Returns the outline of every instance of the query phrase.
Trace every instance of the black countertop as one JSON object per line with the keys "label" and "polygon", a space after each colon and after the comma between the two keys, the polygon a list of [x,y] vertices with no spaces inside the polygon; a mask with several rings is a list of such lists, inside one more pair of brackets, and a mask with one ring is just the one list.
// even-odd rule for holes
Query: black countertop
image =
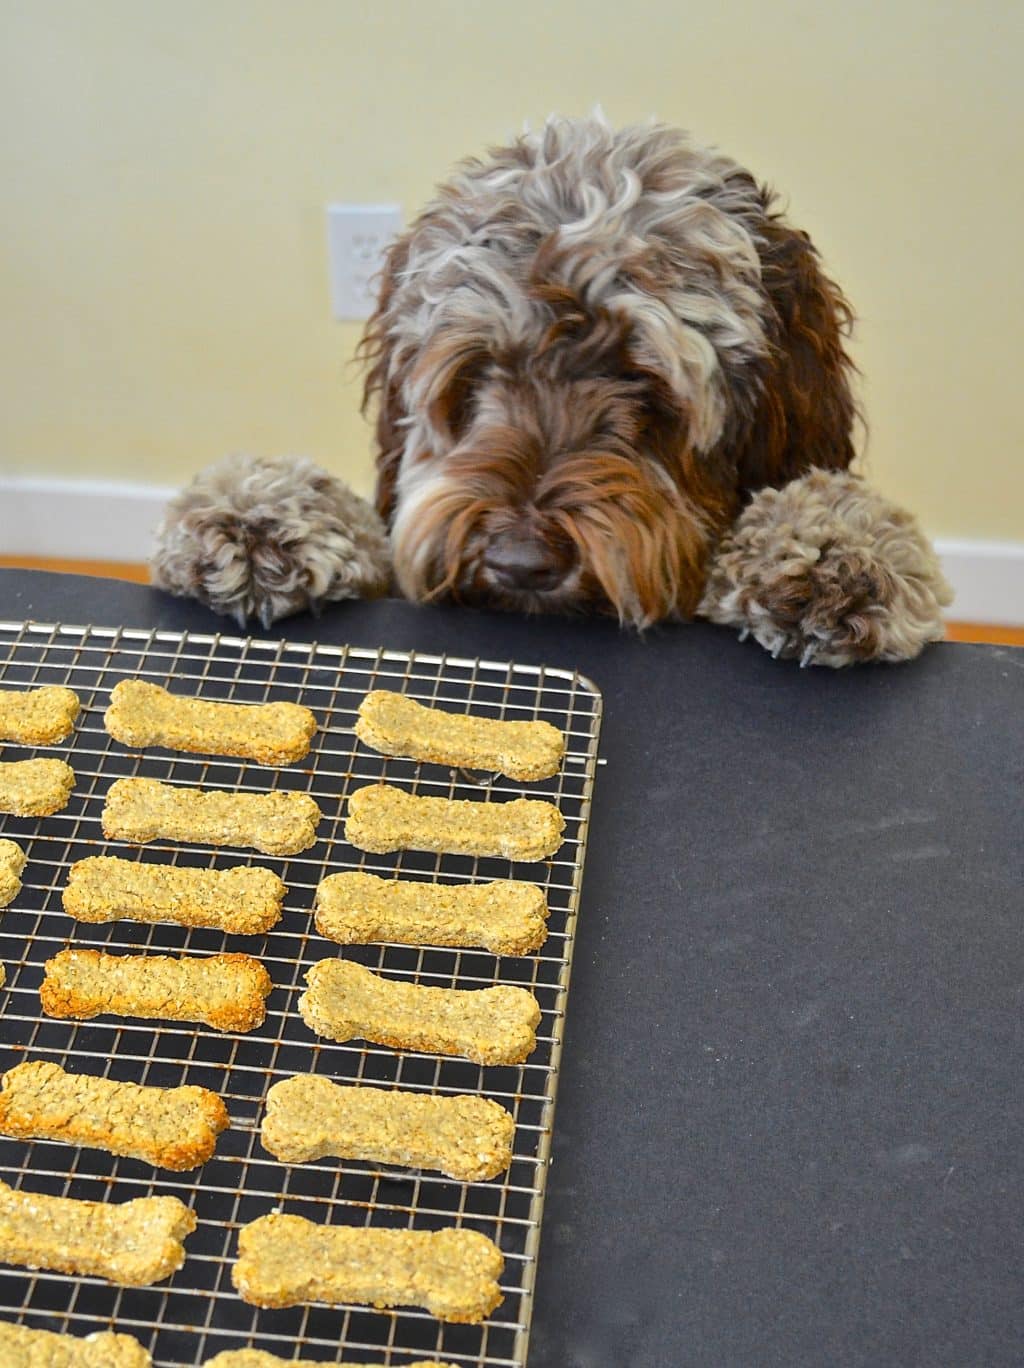
{"label": "black countertop", "polygon": [[[756,646],[705,624],[659,630],[640,641],[605,623],[527,620],[386,601],[339,606],[321,619],[291,618],[269,636],[484,656],[580,669],[604,690],[605,716],[578,935],[537,1291],[530,1368],[664,1368],[772,1365],[1019,1365],[1024,1359],[1021,1042],[1024,999],[1024,650],[940,645],[911,665],[832,672],[773,661]],[[133,584],[0,570],[2,618],[234,631],[203,609]]]}

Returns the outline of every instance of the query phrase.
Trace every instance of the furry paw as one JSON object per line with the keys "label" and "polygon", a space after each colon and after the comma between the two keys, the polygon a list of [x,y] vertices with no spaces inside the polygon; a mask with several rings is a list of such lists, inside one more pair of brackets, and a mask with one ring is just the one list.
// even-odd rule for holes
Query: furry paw
{"label": "furry paw", "polygon": [[773,656],[798,657],[802,663],[838,667],[857,662],[908,660],[944,634],[940,610],[953,600],[937,558],[912,516],[848,473],[813,471],[778,490],[766,488],[754,496],[714,555],[699,613],[712,621],[749,631]]}
{"label": "furry paw", "polygon": [[230,614],[243,626],[248,618],[257,616],[265,628],[282,617],[341,599],[378,596],[387,590],[390,574],[388,534],[374,509],[344,484],[306,458],[261,458],[233,455],[205,469],[169,504],[157,533],[151,565],[154,584],[177,595],[193,597],[219,613]]}

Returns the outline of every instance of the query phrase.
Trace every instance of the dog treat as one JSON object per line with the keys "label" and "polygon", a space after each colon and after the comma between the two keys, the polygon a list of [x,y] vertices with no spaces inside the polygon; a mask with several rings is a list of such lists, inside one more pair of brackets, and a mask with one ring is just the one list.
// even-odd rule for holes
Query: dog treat
{"label": "dog treat", "polygon": [[102,815],[103,833],[108,838],[144,843],[162,838],[195,843],[251,847],[270,855],[292,855],[310,848],[316,841],[316,829],[322,814],[314,800],[306,794],[282,791],[255,794],[181,788],[146,778],[119,779],[110,786]]}
{"label": "dog treat", "polygon": [[316,730],[316,720],[309,708],[290,702],[275,702],[253,705],[219,702],[175,695],[158,685],[140,680],[123,680],[114,687],[104,720],[108,732],[119,741],[134,748],[157,746],[182,752],[224,755],[250,759],[266,765],[282,766],[306,757]]}
{"label": "dog treat", "polygon": [[[242,1349],[219,1352],[213,1359],[206,1361],[202,1368],[375,1368],[375,1365],[353,1363],[349,1360],[337,1361],[284,1359],[262,1350]],[[402,1368],[454,1368],[454,1365],[422,1360],[408,1363]]]}
{"label": "dog treat", "polygon": [[12,741],[27,745],[49,745],[65,740],[71,733],[80,708],[80,701],[76,694],[66,687],[45,686],[26,690],[0,690],[0,740]]}
{"label": "dog treat", "polygon": [[460,1182],[484,1181],[507,1169],[511,1161],[514,1120],[510,1113],[491,1100],[474,1095],[440,1096],[364,1086],[340,1086],[321,1076],[301,1074],[278,1083],[269,1088],[261,1134],[263,1147],[284,1163],[300,1163],[327,1157],[355,1159],[383,1165],[435,1169]]}
{"label": "dog treat", "polygon": [[354,732],[362,742],[383,754],[462,767],[496,771],[525,782],[549,778],[558,772],[564,753],[563,735],[549,723],[541,721],[506,721],[455,713],[424,705],[404,695],[380,689],[367,694],[360,705]]}
{"label": "dog treat", "polygon": [[0,1321],[0,1360],[6,1368],[152,1368],[152,1357],[134,1337],[122,1333],[98,1332],[82,1338]]}
{"label": "dog treat", "polygon": [[380,854],[404,849],[483,856],[496,856],[519,861],[539,861],[553,854],[561,844],[564,820],[556,806],[542,800],[519,799],[503,802],[486,802],[415,796],[393,786],[376,784],[363,787],[350,794],[344,837],[358,849]]}
{"label": "dog treat", "polygon": [[238,866],[223,870],[197,869],[160,864],[143,864],[117,857],[95,856],[73,863],[62,896],[64,910],[78,921],[96,923],[128,919],[143,922],[170,922],[189,927],[209,927],[232,934],[249,935],[264,933],[278,923],[287,886],[273,871],[257,867]]}
{"label": "dog treat", "polygon": [[309,986],[299,1000],[299,1011],[307,1026],[317,1034],[341,1042],[360,1037],[392,1048],[461,1056],[481,1065],[521,1063],[535,1049],[535,1029],[542,1015],[535,996],[524,988],[506,986],[469,990],[428,987],[384,978],[356,963],[335,958],[317,962],[305,975]]}
{"label": "dog treat", "polygon": [[271,1213],[243,1227],[239,1239],[239,1257],[232,1271],[232,1282],[243,1300],[255,1306],[279,1308],[311,1301],[330,1303],[368,1303],[380,1308],[409,1304],[422,1307],[442,1321],[477,1324],[503,1300],[497,1282],[505,1263],[495,1243],[476,1231],[447,1228],[436,1232],[319,1225],[298,1216]]}
{"label": "dog treat", "polygon": [[185,1253],[182,1241],[197,1227],[195,1213],[174,1196],[143,1197],[118,1204],[85,1201],[14,1190],[0,1180],[0,1262],[79,1275],[95,1275],[122,1286],[143,1286],[162,1281],[183,1266]]}
{"label": "dog treat", "polygon": [[214,1152],[217,1136],[229,1126],[229,1117],[220,1096],[198,1085],[164,1088],[121,1082],[97,1076],[67,1074],[59,1065],[45,1061],[27,1061],[4,1073],[0,1090],[0,1134],[17,1139],[48,1139],[98,1149],[176,1171],[192,1170],[207,1161]]}
{"label": "dog treat", "polygon": [[21,847],[11,840],[0,838],[0,908],[6,907],[16,897],[22,886],[20,876],[27,862],[27,857]]}
{"label": "dog treat", "polygon": [[88,1019],[104,1014],[183,1021],[197,1021],[221,1031],[247,1032],[261,1025],[266,1016],[265,1000],[273,986],[269,975],[259,960],[242,953],[217,954],[206,957],[174,957],[155,955],[112,955],[92,949],[68,949],[47,960],[39,997],[45,1014],[55,1018]]}
{"label": "dog treat", "polygon": [[74,771],[63,760],[38,758],[22,761],[0,763],[0,812],[18,816],[49,816],[62,810],[68,803],[75,781]]}
{"label": "dog treat", "polygon": [[366,944],[385,940],[407,944],[482,948],[501,955],[526,955],[540,948],[546,939],[548,910],[542,890],[531,883],[509,880],[476,885],[450,886],[410,880],[387,879],[361,872],[346,872],[328,876],[318,886],[315,903],[315,924],[320,934],[340,944]]}

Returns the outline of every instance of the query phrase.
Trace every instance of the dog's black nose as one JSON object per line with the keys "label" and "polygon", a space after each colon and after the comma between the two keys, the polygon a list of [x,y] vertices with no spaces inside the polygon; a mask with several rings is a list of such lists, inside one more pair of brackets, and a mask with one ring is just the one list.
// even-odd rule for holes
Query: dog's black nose
{"label": "dog's black nose", "polygon": [[572,549],[541,535],[508,530],[493,537],[483,555],[484,563],[499,587],[512,590],[541,591],[554,589],[564,579],[572,564]]}

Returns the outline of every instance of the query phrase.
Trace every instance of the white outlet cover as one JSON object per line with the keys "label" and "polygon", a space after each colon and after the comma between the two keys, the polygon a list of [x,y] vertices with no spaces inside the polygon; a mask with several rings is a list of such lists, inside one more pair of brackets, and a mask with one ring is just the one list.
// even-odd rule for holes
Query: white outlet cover
{"label": "white outlet cover", "polygon": [[370,317],[375,305],[379,274],[382,269],[385,249],[402,229],[402,210],[398,204],[370,204],[337,203],[327,206],[327,229],[332,315],[339,320],[362,320]]}

